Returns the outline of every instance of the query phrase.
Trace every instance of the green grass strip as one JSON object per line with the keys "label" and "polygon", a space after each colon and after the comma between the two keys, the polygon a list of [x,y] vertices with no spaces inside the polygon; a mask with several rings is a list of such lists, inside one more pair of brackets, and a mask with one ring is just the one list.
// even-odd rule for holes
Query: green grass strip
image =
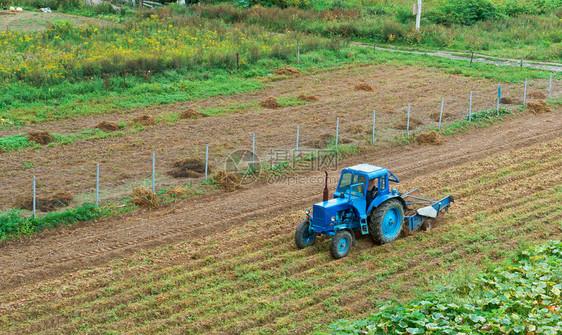
{"label": "green grass strip", "polygon": [[64,225],[71,225],[81,221],[91,221],[111,213],[109,209],[97,207],[94,203],[85,203],[78,207],[59,212],[54,212],[38,218],[27,217],[23,216],[19,210],[13,209],[0,215],[0,242],[10,239],[31,235],[39,232],[47,228],[49,229]]}

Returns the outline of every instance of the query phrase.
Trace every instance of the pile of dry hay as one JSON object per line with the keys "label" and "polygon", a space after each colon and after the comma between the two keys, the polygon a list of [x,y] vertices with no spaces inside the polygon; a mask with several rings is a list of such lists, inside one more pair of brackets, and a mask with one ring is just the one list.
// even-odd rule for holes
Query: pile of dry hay
{"label": "pile of dry hay", "polygon": [[139,116],[134,118],[133,121],[133,122],[146,125],[148,126],[152,125],[156,125],[156,121],[153,116],[147,115],[141,115]]}
{"label": "pile of dry hay", "polygon": [[231,192],[236,190],[242,188],[242,183],[241,185],[242,179],[238,175],[228,172],[225,170],[218,170],[214,173],[213,178],[217,184],[227,192]]}
{"label": "pile of dry hay", "polygon": [[298,99],[303,101],[312,102],[319,101],[319,100],[316,96],[310,95],[304,95],[302,94],[298,96]]}
{"label": "pile of dry hay", "polygon": [[535,101],[530,101],[526,103],[526,108],[534,114],[541,114],[551,112],[554,110],[543,100],[537,100]]}
{"label": "pile of dry hay", "polygon": [[53,136],[49,133],[45,131],[32,131],[27,133],[27,136],[30,141],[33,141],[39,144],[44,145],[48,144],[53,140]]}
{"label": "pile of dry hay", "polygon": [[273,73],[277,75],[298,75],[300,72],[296,69],[292,67],[285,67],[274,71]]}
{"label": "pile of dry hay", "polygon": [[360,83],[362,84],[357,84],[354,88],[354,90],[358,91],[360,90],[369,92],[373,92],[374,91],[372,87],[368,84],[364,83]]}
{"label": "pile of dry hay", "polygon": [[131,200],[136,206],[143,208],[158,208],[160,205],[160,200],[157,195],[147,188],[143,187],[138,187],[133,189]]}
{"label": "pile of dry hay", "polygon": [[180,117],[184,119],[193,119],[198,118],[206,116],[205,115],[195,110],[190,108],[190,109],[185,110],[180,113]]}
{"label": "pile of dry hay", "polygon": [[439,145],[443,144],[443,141],[441,136],[437,131],[433,130],[432,131],[424,133],[422,133],[416,136],[416,139],[418,143],[422,144],[426,144]]}
{"label": "pile of dry hay", "polygon": [[280,107],[281,106],[277,99],[273,97],[267,97],[266,99],[261,102],[260,101],[260,106],[266,108],[272,109],[276,109]]}
{"label": "pile of dry hay", "polygon": [[[201,159],[191,158],[178,161],[173,164],[173,169],[167,172],[169,175],[175,178],[194,178],[203,177],[205,170],[205,160]],[[208,172],[212,171],[212,166],[208,166]]]}
{"label": "pile of dry hay", "polygon": [[[64,191],[57,191],[44,197],[36,196],[36,208],[41,211],[46,212],[53,211],[58,208],[68,206],[73,199],[74,199],[73,195],[68,192]],[[25,195],[17,198],[13,207],[22,209],[33,210],[33,195]]]}
{"label": "pile of dry hay", "polygon": [[94,127],[97,129],[99,129],[105,131],[114,131],[119,130],[119,127],[117,123],[109,121],[103,121]]}

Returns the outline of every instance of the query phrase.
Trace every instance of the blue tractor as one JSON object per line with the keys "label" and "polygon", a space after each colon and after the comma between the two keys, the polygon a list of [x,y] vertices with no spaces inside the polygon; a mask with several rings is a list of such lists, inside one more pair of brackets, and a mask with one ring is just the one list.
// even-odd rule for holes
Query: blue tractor
{"label": "blue tractor", "polygon": [[[310,246],[314,243],[317,236],[324,235],[331,236],[330,251],[333,257],[337,259],[347,256],[351,248],[355,243],[355,232],[371,236],[375,243],[380,245],[394,241],[398,238],[406,225],[409,231],[414,231],[422,227],[428,227],[430,218],[436,218],[440,212],[447,210],[454,200],[453,196],[448,196],[438,201],[421,198],[413,195],[419,189],[403,194],[389,187],[390,182],[400,183],[398,179],[392,172],[387,169],[367,164],[360,164],[342,170],[337,188],[332,199],[328,200],[327,177],[326,172],[326,185],[324,191],[324,201],[314,204],[311,215],[310,211],[306,210],[306,217],[298,226],[295,232],[295,242],[298,248],[304,248]],[[426,206],[414,210],[413,207],[418,207],[422,204]]]}

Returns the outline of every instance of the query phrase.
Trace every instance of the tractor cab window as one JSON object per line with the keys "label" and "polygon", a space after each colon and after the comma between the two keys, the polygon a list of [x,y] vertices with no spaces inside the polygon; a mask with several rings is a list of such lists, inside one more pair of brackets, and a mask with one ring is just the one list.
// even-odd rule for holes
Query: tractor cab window
{"label": "tractor cab window", "polygon": [[387,175],[384,175],[379,178],[380,179],[380,183],[379,190],[381,191],[385,191],[387,188],[386,182],[387,178],[386,179]]}
{"label": "tractor cab window", "polygon": [[364,195],[366,181],[366,177],[348,172],[342,174],[337,191],[343,194],[347,192],[348,193],[354,196],[361,197]]}

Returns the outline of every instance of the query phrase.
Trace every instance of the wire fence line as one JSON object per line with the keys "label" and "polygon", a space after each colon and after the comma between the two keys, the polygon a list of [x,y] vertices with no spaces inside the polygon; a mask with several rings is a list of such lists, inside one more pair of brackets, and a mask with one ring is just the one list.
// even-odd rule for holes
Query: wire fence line
{"label": "wire fence line", "polygon": [[[95,193],[94,197],[96,206],[101,206],[100,191],[102,186],[101,184],[100,163],[96,163],[95,167],[96,171],[95,178]],[[151,153],[152,162],[151,189],[154,194],[157,190],[157,158],[156,153]],[[296,159],[303,150],[300,146],[300,138],[302,134],[300,124],[296,124],[296,142],[294,146],[294,155],[289,155]],[[340,136],[340,116],[336,117],[333,139],[334,150],[337,155]],[[33,218],[37,217],[37,181],[36,176],[33,176],[32,183],[33,206],[32,213]],[[260,157],[256,154],[257,140],[256,133],[252,133],[251,156],[251,169],[254,170],[256,165],[256,157]],[[205,160],[204,179],[205,183],[209,183],[209,152],[210,146],[207,142],[205,145]],[[473,122],[473,92],[469,91],[467,113],[464,119],[469,122]],[[410,138],[410,121],[412,114],[415,114],[415,109],[412,109],[411,104],[407,103],[407,115],[406,128],[403,135]],[[372,111],[372,123],[370,144],[375,145],[377,133],[376,116],[376,110]],[[441,100],[437,130],[441,130],[443,126],[443,117],[446,100],[443,96]],[[500,112],[502,94],[501,85],[498,85],[497,92],[497,97],[494,102],[495,102],[496,115],[499,116]],[[522,107],[526,107],[527,103],[527,96],[528,80],[525,80],[522,95]],[[547,101],[551,101],[552,93],[552,73],[548,85],[548,90]]]}

